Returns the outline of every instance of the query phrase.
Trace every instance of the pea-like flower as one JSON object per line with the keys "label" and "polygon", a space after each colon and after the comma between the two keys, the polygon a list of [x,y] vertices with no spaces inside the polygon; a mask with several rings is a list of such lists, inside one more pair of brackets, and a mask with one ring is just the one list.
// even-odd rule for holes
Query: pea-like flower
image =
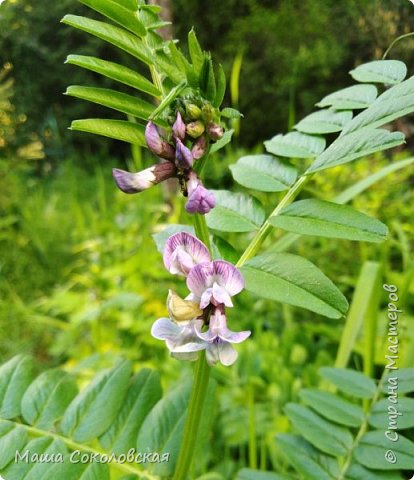
{"label": "pea-like flower", "polygon": [[165,245],[163,255],[164,265],[170,273],[185,276],[187,276],[194,266],[201,263],[208,262],[211,260],[210,254],[206,246],[194,236],[186,232],[180,232],[169,237]]}
{"label": "pea-like flower", "polygon": [[216,306],[223,304],[228,307],[233,307],[231,297],[239,293],[244,287],[244,280],[241,274],[237,268],[229,262],[222,260],[216,260],[212,262],[202,263],[194,266],[189,273],[187,279],[187,285],[191,293],[188,299],[200,302],[200,308],[204,309],[211,303]]}
{"label": "pea-like flower", "polygon": [[113,176],[118,188],[124,192],[129,194],[141,192],[167,179],[175,176],[177,172],[175,165],[169,162],[164,162],[152,166],[142,171],[136,173],[132,173],[116,168],[113,169]]}
{"label": "pea-like flower", "polygon": [[157,127],[152,121],[147,123],[145,130],[145,136],[146,142],[150,151],[159,157],[172,161],[174,160],[175,156],[175,151],[172,145],[169,144],[166,140],[162,139]]}

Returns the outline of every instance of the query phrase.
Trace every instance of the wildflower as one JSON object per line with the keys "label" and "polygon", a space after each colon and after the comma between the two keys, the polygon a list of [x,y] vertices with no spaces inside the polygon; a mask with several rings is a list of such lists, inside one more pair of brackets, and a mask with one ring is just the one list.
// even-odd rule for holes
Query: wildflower
{"label": "wildflower", "polygon": [[240,292],[244,287],[244,281],[242,276],[238,269],[229,262],[222,260],[216,260],[212,262],[202,263],[194,266],[189,273],[187,279],[187,285],[191,293],[188,299],[200,302],[200,308],[204,309],[211,303],[216,306],[223,304],[228,307],[233,307],[231,297]]}
{"label": "wildflower", "polygon": [[202,135],[194,142],[191,151],[194,160],[196,160],[202,157],[206,154],[208,146],[208,144],[207,139],[205,135]]}
{"label": "wildflower", "polygon": [[174,160],[175,156],[175,151],[172,145],[162,139],[156,126],[152,121],[147,123],[145,130],[145,139],[149,149],[153,153],[159,157],[163,158],[167,160]]}
{"label": "wildflower", "polygon": [[201,263],[210,261],[210,254],[206,246],[194,236],[186,232],[181,232],[170,236],[165,245],[163,257],[164,263],[165,266],[170,273],[187,276],[194,266]]}
{"label": "wildflower", "polygon": [[201,340],[206,342],[206,357],[207,361],[211,366],[219,362],[226,366],[232,365],[236,360],[238,356],[237,352],[232,345],[234,343],[240,343],[247,339],[251,333],[250,331],[234,332],[228,329],[226,317],[224,313],[224,308],[217,307],[214,311],[210,318],[209,328],[207,332],[202,332],[200,323],[194,324],[194,328],[197,335]]}
{"label": "wildflower", "polygon": [[190,213],[196,213],[205,214],[209,212],[215,205],[215,198],[212,192],[211,192],[204,187],[201,181],[195,173],[196,172],[191,172],[187,183],[188,195],[188,200],[185,206],[186,211]]}
{"label": "wildflower", "polygon": [[173,134],[175,139],[179,138],[182,142],[184,140],[186,133],[186,126],[181,116],[180,112],[177,112],[176,120],[175,121],[172,127]]}
{"label": "wildflower", "polygon": [[169,162],[164,162],[152,166],[140,172],[132,173],[116,168],[113,169],[113,177],[119,189],[126,193],[130,194],[143,191],[167,179],[176,176],[177,170],[174,164]]}
{"label": "wildflower", "polygon": [[185,146],[179,138],[177,138],[176,141],[176,146],[175,157],[177,162],[177,166],[186,169],[191,168],[194,160],[190,149]]}

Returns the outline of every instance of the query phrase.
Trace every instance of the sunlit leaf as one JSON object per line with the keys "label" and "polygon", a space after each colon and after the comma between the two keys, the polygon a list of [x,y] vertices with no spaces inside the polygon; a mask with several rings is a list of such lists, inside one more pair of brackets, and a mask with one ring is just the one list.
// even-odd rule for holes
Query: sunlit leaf
{"label": "sunlit leaf", "polygon": [[326,96],[316,105],[320,107],[331,107],[337,110],[360,109],[364,109],[374,102],[377,96],[377,88],[373,85],[353,85],[353,86],[342,89]]}
{"label": "sunlit leaf", "polygon": [[294,158],[312,158],[318,156],[324,150],[326,143],[325,139],[321,137],[307,135],[299,132],[292,132],[285,135],[280,134],[267,141],[263,142],[267,151],[275,155],[280,156]]}
{"label": "sunlit leaf", "polygon": [[396,60],[378,60],[362,64],[350,71],[351,76],[357,81],[367,83],[373,82],[374,83],[380,83],[393,84],[401,82],[406,77],[407,71],[407,67],[403,62]]}

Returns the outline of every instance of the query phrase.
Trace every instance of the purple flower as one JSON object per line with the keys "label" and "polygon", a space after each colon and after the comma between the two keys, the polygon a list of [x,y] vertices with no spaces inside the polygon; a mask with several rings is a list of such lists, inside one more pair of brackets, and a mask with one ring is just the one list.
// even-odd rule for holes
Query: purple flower
{"label": "purple flower", "polygon": [[147,123],[145,130],[145,137],[147,145],[151,152],[160,157],[169,160],[174,160],[175,156],[175,152],[173,147],[164,140],[162,139],[156,126],[152,121]]}
{"label": "purple flower", "polygon": [[175,155],[177,166],[183,168],[187,169],[192,167],[193,163],[193,157],[191,152],[190,149],[185,146],[179,138],[177,138],[176,141],[176,148]]}
{"label": "purple flower", "polygon": [[181,116],[180,112],[177,112],[176,120],[175,121],[172,127],[173,134],[175,138],[175,139],[179,138],[182,142],[184,140],[186,133],[186,126]]}
{"label": "purple flower", "polygon": [[195,319],[190,321],[184,325],[180,325],[167,318],[159,318],[153,325],[151,331],[152,336],[158,339],[165,341],[166,345],[173,357],[183,360],[188,360],[192,361],[197,359],[198,355],[198,351],[202,350],[206,348],[206,343],[197,336],[196,329],[201,329],[204,321]]}
{"label": "purple flower", "polygon": [[224,313],[224,309],[216,308],[210,319],[209,328],[207,332],[201,332],[202,325],[198,323],[193,325],[197,335],[201,340],[207,343],[206,348],[206,359],[211,366],[219,362],[226,366],[232,365],[236,360],[238,355],[231,344],[236,343],[240,343],[247,339],[251,333],[250,331],[234,332],[228,329],[227,324],[226,317]]}
{"label": "purple flower", "polygon": [[186,298],[195,301],[200,301],[200,308],[204,309],[211,303],[216,306],[223,304],[229,307],[233,307],[231,296],[238,294],[244,287],[244,280],[238,269],[230,263],[222,260],[217,260],[207,263],[201,263],[193,267],[189,273],[187,279],[187,285],[191,293],[190,297]]}
{"label": "purple flower", "polygon": [[206,246],[194,236],[186,232],[181,232],[171,236],[167,241],[165,246],[163,255],[164,265],[170,273],[187,276],[194,266],[201,263],[210,261],[210,254]]}
{"label": "purple flower", "polygon": [[191,172],[189,176],[189,180],[187,184],[188,192],[188,199],[185,208],[188,213],[196,213],[205,214],[209,212],[215,205],[215,198],[212,192],[211,192],[204,187],[201,181],[194,172]]}
{"label": "purple flower", "polygon": [[115,181],[119,189],[128,194],[137,193],[147,189],[152,186],[176,175],[177,171],[175,165],[169,162],[163,162],[136,173],[131,173],[120,169],[114,168],[112,172]]}
{"label": "purple flower", "polygon": [[208,146],[207,139],[205,135],[202,135],[194,142],[191,151],[194,160],[196,160],[202,157],[206,154]]}

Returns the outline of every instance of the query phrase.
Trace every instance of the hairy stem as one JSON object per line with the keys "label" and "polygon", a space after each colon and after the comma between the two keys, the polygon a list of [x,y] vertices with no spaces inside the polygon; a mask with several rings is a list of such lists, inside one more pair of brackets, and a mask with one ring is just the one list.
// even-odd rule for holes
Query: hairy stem
{"label": "hairy stem", "polygon": [[[197,444],[197,439],[199,427],[203,412],[204,401],[206,396],[211,368],[207,363],[205,357],[205,352],[201,351],[195,367],[194,381],[190,398],[184,432],[173,480],[185,480],[189,470]],[[211,251],[209,235],[204,215],[195,214],[194,219],[194,225],[197,236]]]}
{"label": "hairy stem", "polygon": [[268,218],[261,227],[235,266],[240,267],[257,253],[273,227],[269,222],[269,218],[278,215],[282,209],[292,203],[312,177],[312,175],[307,175],[299,178],[296,183],[292,186]]}

